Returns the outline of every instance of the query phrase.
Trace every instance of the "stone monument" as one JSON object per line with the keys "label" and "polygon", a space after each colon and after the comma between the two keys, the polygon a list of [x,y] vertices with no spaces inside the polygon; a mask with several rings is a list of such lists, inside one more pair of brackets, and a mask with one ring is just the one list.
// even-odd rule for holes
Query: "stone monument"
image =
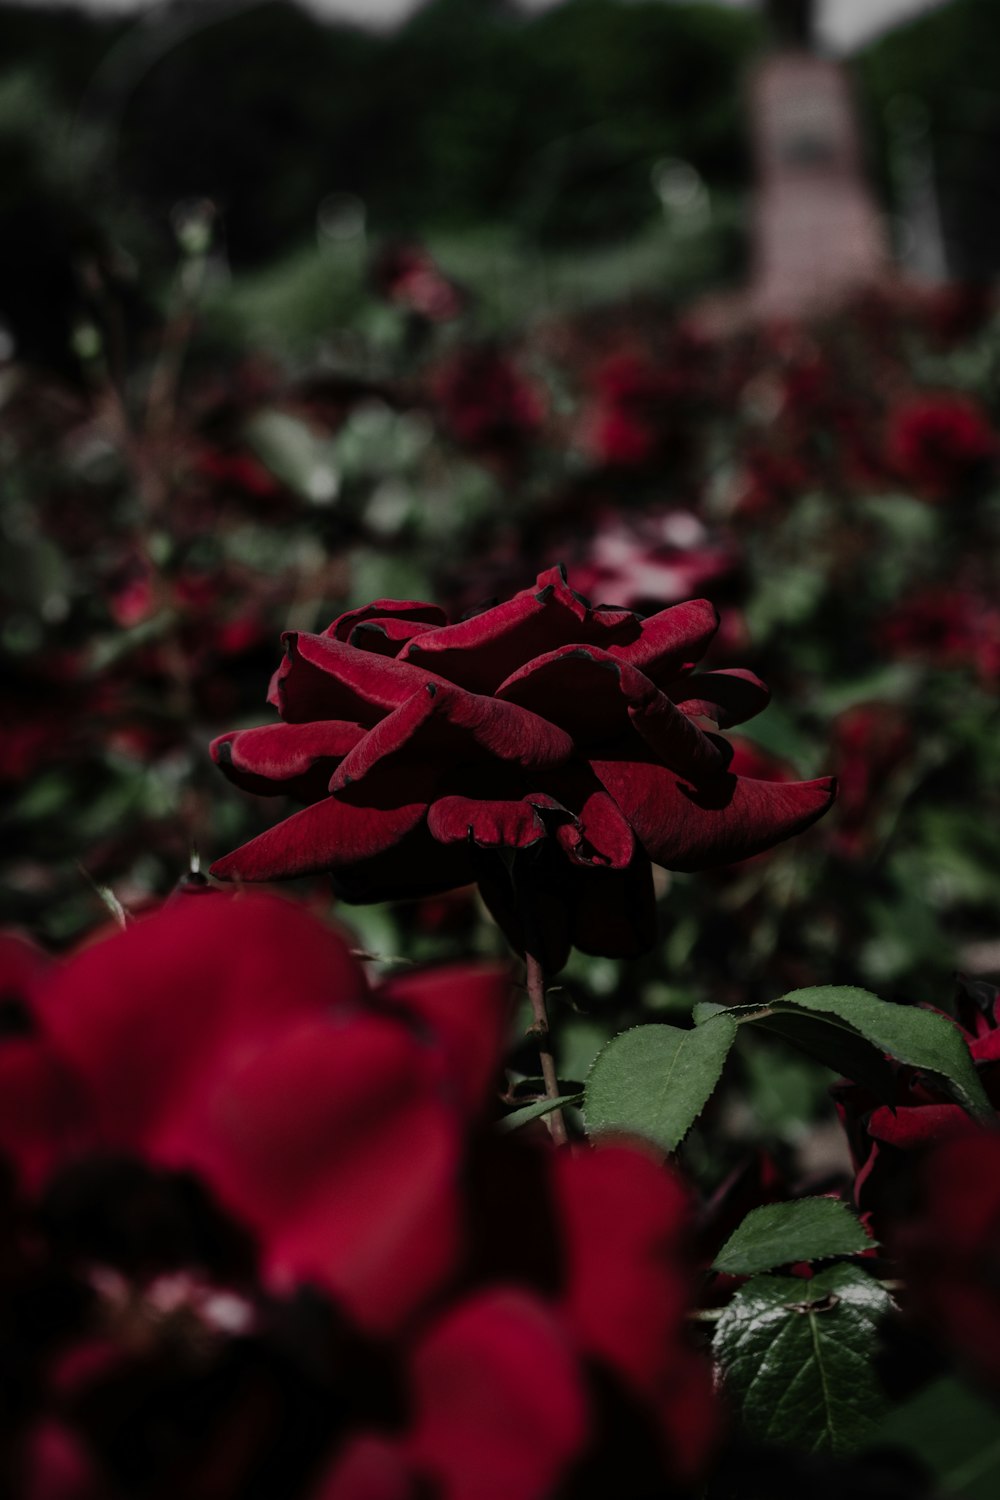
{"label": "stone monument", "polygon": [[818,308],[885,277],[890,265],[884,224],[865,179],[857,120],[848,81],[841,65],[813,51],[813,0],[766,0],[776,45],[755,69],[750,80],[751,121],[757,184],[752,219],[753,272],[750,299],[753,313],[765,316],[792,316]]}

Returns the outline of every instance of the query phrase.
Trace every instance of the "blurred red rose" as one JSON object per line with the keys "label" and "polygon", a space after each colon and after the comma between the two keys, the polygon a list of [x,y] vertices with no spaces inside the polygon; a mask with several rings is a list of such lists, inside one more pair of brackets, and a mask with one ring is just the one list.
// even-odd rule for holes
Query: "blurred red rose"
{"label": "blurred red rose", "polygon": [[404,310],[436,323],[451,321],[460,315],[466,304],[466,298],[457,285],[444,275],[427,250],[418,244],[398,243],[386,247],[375,260],[372,271],[372,279],[376,290],[388,300]]}
{"label": "blurred red rose", "polygon": [[920,1211],[894,1236],[913,1311],[973,1373],[1000,1393],[1000,1134],[973,1130],[966,1119],[964,1130],[929,1154],[920,1171]]}
{"label": "blurred red rose", "polygon": [[947,669],[972,669],[987,687],[1000,681],[1000,609],[992,598],[972,586],[960,589],[940,587],[925,590],[901,603],[884,621],[881,631],[881,643],[890,655],[924,661],[929,666]]}
{"label": "blurred red rose", "polygon": [[918,395],[901,404],[890,414],[886,436],[886,455],[889,466],[901,480],[931,500],[955,497],[994,470],[1000,447],[997,436],[984,409],[973,398],[957,393],[943,392]]}
{"label": "blurred red rose", "polygon": [[[260,881],[328,871],[347,900],[376,900],[430,893],[478,880],[485,898],[516,948],[527,945],[521,917],[532,917],[548,968],[560,967],[572,943],[590,953],[619,956],[641,952],[655,940],[650,860],[674,870],[696,870],[749,857],[806,828],[828,809],[835,791],[830,778],[803,783],[757,781],[730,773],[728,743],[696,723],[705,717],[726,728],[762,710],[768,691],[752,673],[737,668],[690,675],[717,630],[717,611],[704,600],[675,606],[645,619],[622,609],[590,607],[553,568],[507,603],[450,626],[436,605],[382,600],[340,616],[322,636],[291,632],[269,696],[285,722],[223,735],[212,746],[213,757],[231,780],[251,793],[292,795],[311,805],[217,862],[212,871],[221,878]],[[521,910],[499,850],[519,851],[519,881],[533,889],[529,912]]]}
{"label": "blurred red rose", "polygon": [[906,714],[890,703],[859,704],[840,715],[833,725],[833,753],[839,791],[835,824],[829,831],[834,847],[847,858],[856,859],[865,856],[879,832],[878,810],[888,784],[901,765],[905,764],[912,750],[913,734]]}
{"label": "blurred red rose", "polygon": [[[449,1500],[541,1500],[590,1464],[640,1462],[655,1490],[698,1477],[715,1429],[709,1367],[687,1344],[686,1315],[692,1288],[687,1195],[674,1175],[645,1151],[622,1144],[574,1152],[481,1137],[502,1055],[511,997],[506,972],[488,964],[404,973],[373,991],[342,939],[305,912],[271,896],[188,895],[53,966],[16,939],[0,949],[0,981],[13,1009],[0,1044],[0,1150],[18,1175],[23,1225],[0,1257],[0,1303],[43,1279],[47,1316],[5,1354],[20,1393],[15,1425],[0,1422],[0,1460],[35,1479],[77,1473],[117,1479],[85,1493],[225,1500],[439,1494]],[[238,1230],[250,1231],[255,1254],[243,1250]]]}
{"label": "blurred red rose", "polygon": [[686,447],[687,431],[679,421],[679,400],[688,390],[682,367],[655,363],[645,355],[625,350],[605,359],[593,376],[593,394],[582,419],[582,445],[593,461],[604,466],[628,469],[638,468],[669,454],[676,447]]}
{"label": "blurred red rose", "polygon": [[448,434],[461,446],[480,453],[496,453],[500,456],[516,451],[540,430],[545,414],[544,401],[538,388],[524,377],[509,357],[491,347],[473,348],[460,349],[436,374],[432,384],[432,393],[441,422]]}

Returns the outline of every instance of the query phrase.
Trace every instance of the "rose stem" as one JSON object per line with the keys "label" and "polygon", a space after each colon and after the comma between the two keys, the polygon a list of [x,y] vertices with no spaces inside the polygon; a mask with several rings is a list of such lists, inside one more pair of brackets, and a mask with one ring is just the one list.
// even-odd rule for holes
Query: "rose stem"
{"label": "rose stem", "polygon": [[[530,951],[525,954],[526,964],[526,985],[533,1015],[531,1035],[537,1039],[542,1074],[547,1099],[559,1098],[559,1087],[554,1057],[551,1050],[550,1033],[546,1002],[546,990],[543,969],[540,962]],[[553,1110],[546,1117],[552,1139],[558,1145],[565,1145],[568,1139],[565,1123],[561,1110]]]}

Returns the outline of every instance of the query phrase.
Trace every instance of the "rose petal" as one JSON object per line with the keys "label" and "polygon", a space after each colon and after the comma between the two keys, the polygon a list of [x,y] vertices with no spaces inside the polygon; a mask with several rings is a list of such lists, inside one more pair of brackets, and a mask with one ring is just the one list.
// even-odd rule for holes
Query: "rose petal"
{"label": "rose petal", "polygon": [[426,823],[421,821],[395,844],[370,858],[331,871],[333,889],[343,900],[353,903],[414,899],[471,884],[475,879],[470,850],[467,844],[443,845],[432,837]]}
{"label": "rose petal", "polygon": [[84,1088],[103,1140],[112,1147],[137,1148],[174,1129],[215,1076],[224,1059],[263,1047],[297,1018],[355,1006],[368,993],[364,973],[338,935],[304,911],[278,898],[256,894],[236,898],[222,894],[210,901],[187,901],[172,905],[83,950],[61,967],[38,1001],[42,1020],[53,1047]]}
{"label": "rose petal", "polygon": [[661,1420],[674,1471],[686,1480],[693,1479],[708,1457],[715,1426],[709,1366],[687,1344],[686,1314],[693,1292],[689,1239],[691,1224],[688,1194],[674,1173],[645,1152],[624,1146],[608,1146],[584,1153],[560,1153],[552,1159],[553,1182],[563,1226],[567,1268],[562,1308],[584,1350],[607,1367],[634,1397],[654,1408]]}
{"label": "rose petal", "polygon": [[344,1451],[339,1453],[316,1487],[310,1490],[308,1500],[417,1500],[416,1490],[405,1462],[394,1443],[381,1437],[366,1433],[349,1439]]}
{"label": "rose petal", "polygon": [[692,788],[663,766],[628,760],[593,760],[594,773],[616,801],[651,859],[671,870],[692,871],[748,858],[807,828],[828,810],[837,791],[833,777],[807,782],[763,782],[725,774],[701,789]]}
{"label": "rose petal", "polygon": [[443,1500],[545,1500],[557,1490],[559,1479],[587,1440],[587,1401],[573,1354],[558,1320],[537,1300],[513,1289],[481,1293],[438,1320],[416,1352],[413,1363],[414,1429],[407,1448],[413,1465],[426,1475],[430,1489]]}
{"label": "rose petal", "polygon": [[533,589],[525,589],[507,601],[471,618],[411,641],[401,654],[401,660],[414,661],[457,684],[477,693],[491,693],[527,660],[564,645],[629,641],[639,634],[639,619],[625,611],[593,611],[570,589],[560,568],[540,574]]}
{"label": "rose petal", "polygon": [[425,818],[427,803],[416,803],[390,808],[359,806],[328,795],[213,863],[210,873],[220,880],[267,881],[319,873],[364,862],[392,848]]}
{"label": "rose petal", "polygon": [[638,638],[630,643],[608,645],[607,650],[613,655],[646,673],[659,686],[665,686],[683,667],[700,659],[717,631],[719,623],[719,612],[711,602],[701,599],[672,606],[642,621]]}
{"label": "rose petal", "polygon": [[427,822],[430,833],[443,844],[473,842],[482,848],[529,848],[546,837],[546,828],[539,814],[529,801],[483,800],[459,796],[450,796],[436,799],[430,806]]}
{"label": "rose petal", "polygon": [[333,792],[364,782],[363,796],[368,800],[379,787],[387,795],[398,786],[400,795],[423,791],[428,795],[455,764],[466,764],[472,759],[492,757],[528,768],[544,768],[560,764],[573,754],[573,741],[563,730],[527,710],[455,688],[450,683],[429,683],[373,728],[335,771],[330,783]]}
{"label": "rose petal", "polygon": [[770,691],[755,674],[745,669],[722,669],[699,674],[683,680],[677,693],[670,695],[685,713],[710,718],[722,729],[747,721],[766,708],[770,700]]}
{"label": "rose petal", "polygon": [[465,963],[448,967],[397,974],[386,981],[377,993],[378,1004],[399,1011],[419,1025],[421,1034],[433,1045],[432,1058],[441,1063],[446,1092],[459,1099],[464,1114],[471,1119],[481,1112],[488,1100],[501,1063],[512,1006],[511,977],[505,966]]}
{"label": "rose petal", "polygon": [[459,1246],[458,1183],[461,1153],[460,1121],[436,1088],[429,1050],[396,1021],[368,1014],[341,1026],[322,1018],[285,1030],[268,1049],[228,1073],[162,1146],[159,1155],[171,1165],[194,1168],[208,1181],[225,1206],[258,1234],[266,1273],[276,1286],[313,1281],[328,1290],[367,1331],[393,1332],[437,1290],[450,1272]]}
{"label": "rose petal", "polygon": [[348,643],[357,648],[371,653],[395,658],[410,640],[434,630],[436,626],[395,619],[376,619],[360,622],[351,632]]}
{"label": "rose petal", "polygon": [[969,1127],[969,1117],[960,1106],[943,1103],[939,1105],[926,1105],[918,1107],[904,1107],[894,1110],[887,1106],[880,1106],[873,1111],[868,1123],[868,1133],[872,1138],[901,1149],[910,1149],[945,1139],[950,1135],[967,1131]]}
{"label": "rose petal", "polygon": [[322,634],[341,641],[348,641],[356,627],[364,622],[377,621],[388,626],[391,622],[403,628],[411,624],[426,628],[435,628],[447,624],[447,616],[444,610],[435,604],[421,601],[378,599],[366,605],[344,612],[333,621]]}
{"label": "rose petal", "polygon": [[589,955],[626,959],[639,957],[654,945],[657,934],[655,899],[651,866],[645,853],[638,851],[626,869],[578,870],[572,874],[571,916],[573,945]]}
{"label": "rose petal", "polygon": [[304,724],[276,724],[224,734],[211,742],[210,751],[213,759],[230,781],[244,790],[257,795],[290,795],[310,803],[326,795],[330,776],[337,765],[364,736],[366,730],[359,724],[333,720],[320,720]]}
{"label": "rose petal", "polygon": [[[610,739],[627,727],[627,704],[630,689],[633,697],[656,691],[653,684],[634,669],[623,664],[609,653],[592,647],[568,645],[536,657],[513,672],[496,690],[496,697],[541,714],[570,733],[578,746]],[[626,685],[622,683],[623,671],[627,677]]]}
{"label": "rose petal", "polygon": [[286,654],[271,683],[268,699],[287,723],[302,723],[321,719],[355,721],[367,726],[375,723],[406,700],[432,677],[420,668],[372,653],[326,636],[289,631],[282,637]]}

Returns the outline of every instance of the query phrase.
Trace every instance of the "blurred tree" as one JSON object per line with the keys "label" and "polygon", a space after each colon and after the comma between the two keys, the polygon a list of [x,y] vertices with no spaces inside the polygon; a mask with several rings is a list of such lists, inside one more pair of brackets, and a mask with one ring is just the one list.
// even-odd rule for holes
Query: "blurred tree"
{"label": "blurred tree", "polygon": [[996,0],[955,0],[889,33],[870,46],[859,59],[859,79],[866,94],[871,120],[885,131],[886,112],[897,100],[919,101],[927,112],[928,146],[933,156],[951,274],[962,277],[987,280],[1000,270],[1000,37]]}

